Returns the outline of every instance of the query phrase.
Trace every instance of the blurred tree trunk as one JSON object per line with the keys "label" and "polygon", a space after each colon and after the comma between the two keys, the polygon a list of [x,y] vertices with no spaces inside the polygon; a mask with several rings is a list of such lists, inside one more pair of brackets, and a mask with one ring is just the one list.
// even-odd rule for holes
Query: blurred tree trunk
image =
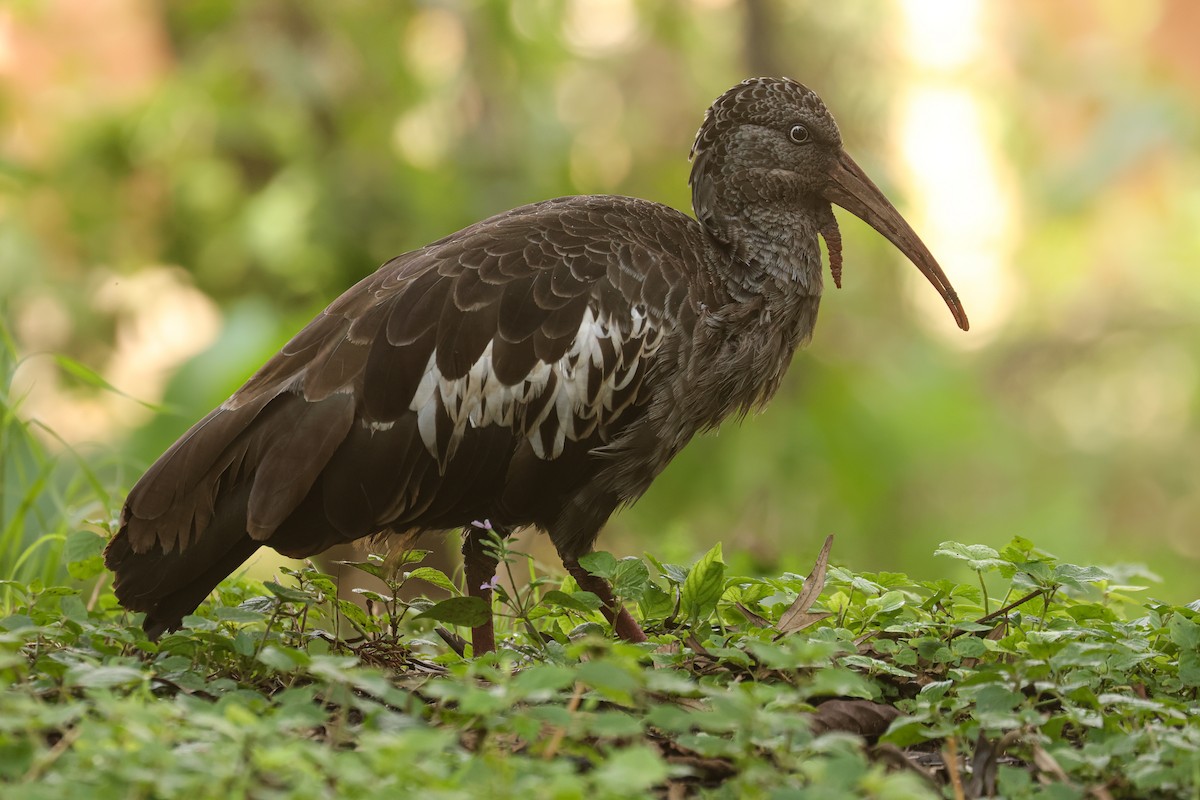
{"label": "blurred tree trunk", "polygon": [[744,16],[743,58],[747,71],[747,76],[781,76],[787,73],[778,57],[775,33],[780,23],[777,5],[773,0],[743,0]]}

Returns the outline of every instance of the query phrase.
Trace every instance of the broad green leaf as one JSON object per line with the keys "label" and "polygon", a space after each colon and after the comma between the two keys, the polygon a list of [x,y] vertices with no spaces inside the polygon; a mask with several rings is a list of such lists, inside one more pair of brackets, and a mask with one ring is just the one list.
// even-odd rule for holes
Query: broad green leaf
{"label": "broad green leaf", "polygon": [[543,724],[565,729],[572,724],[573,714],[563,705],[539,705],[528,709],[529,716]]}
{"label": "broad green leaf", "polygon": [[999,684],[990,684],[982,687],[973,693],[976,714],[996,714],[1011,711],[1024,701],[1024,695]]}
{"label": "broad green leaf", "polygon": [[905,598],[904,593],[897,591],[889,591],[880,596],[872,598],[866,602],[865,607],[877,613],[889,613],[902,608],[905,604]]}
{"label": "broad green leaf", "polygon": [[549,590],[542,597],[542,604],[549,606],[557,606],[585,613],[599,610],[603,603],[601,599],[593,593],[584,591],[579,591],[568,593],[557,590]]}
{"label": "broad green leaf", "polygon": [[663,562],[647,552],[645,556],[666,579],[670,583],[674,585],[681,585],[686,579],[689,570],[684,566]]}
{"label": "broad green leaf", "polygon": [[453,594],[459,594],[459,590],[451,580],[440,570],[430,567],[419,567],[408,574],[408,577],[420,580],[443,589]]}
{"label": "broad green leaf", "polygon": [[702,621],[707,619],[714,611],[724,589],[725,565],[722,560],[721,542],[717,542],[709,552],[692,566],[682,587],[682,609],[691,621]]}
{"label": "broad green leaf", "polygon": [[196,631],[213,631],[217,629],[218,623],[214,620],[194,614],[183,616],[182,621],[185,630]]}
{"label": "broad green leaf", "polygon": [[258,649],[261,641],[262,635],[247,628],[243,628],[238,630],[233,640],[233,649],[240,655],[247,657],[253,656]]}
{"label": "broad green leaf", "polygon": [[816,671],[812,677],[811,684],[803,688],[803,693],[809,697],[848,697],[864,699],[875,699],[881,695],[878,686],[852,670],[840,668],[824,668]]}
{"label": "broad green leaf", "polygon": [[1015,573],[1011,576],[1016,586],[1032,588],[1045,587],[1057,582],[1053,579],[1053,570],[1051,564],[1045,561],[1027,561],[1012,565]]}
{"label": "broad green leaf", "polygon": [[409,549],[397,554],[392,554],[386,561],[398,568],[406,565],[423,561],[433,551],[426,549]]}
{"label": "broad green leaf", "polygon": [[68,596],[78,594],[78,590],[67,586],[50,586],[42,589],[39,594],[41,599],[60,597]]}
{"label": "broad green leaf", "polygon": [[628,670],[609,661],[597,660],[580,663],[576,672],[577,679],[595,689],[607,698],[625,704],[632,702],[633,692],[638,688],[639,682]]}
{"label": "broad green leaf", "polygon": [[60,613],[65,617],[81,623],[89,620],[89,613],[82,599],[77,595],[63,597],[60,601]]}
{"label": "broad green leaf", "polygon": [[1001,550],[1000,557],[1009,562],[1018,563],[1031,560],[1031,557],[1037,553],[1037,549],[1031,541],[1021,536],[1014,536],[1012,540]]}
{"label": "broad green leaf", "polygon": [[68,574],[73,578],[77,580],[88,580],[97,576],[103,573],[105,569],[103,558],[100,554],[84,559],[77,559],[69,561],[66,566]]}
{"label": "broad green leaf", "polygon": [[291,602],[307,604],[317,603],[317,599],[309,593],[294,587],[284,586],[274,582],[268,581],[263,584],[271,593],[284,602]]}
{"label": "broad green leaf", "polygon": [[349,566],[379,578],[382,580],[392,571],[382,563],[374,561],[358,561],[340,560],[332,563],[344,566]]}
{"label": "broad green leaf", "polygon": [[1178,674],[1180,682],[1189,687],[1200,686],[1200,624],[1186,617],[1180,612],[1176,612],[1172,617],[1168,627],[1170,637],[1179,649],[1178,660]]}
{"label": "broad green leaf", "polygon": [[556,692],[573,684],[575,680],[575,670],[568,667],[549,664],[539,664],[522,669],[513,682],[514,689],[522,696],[526,696],[536,693]]}
{"label": "broad green leaf", "polygon": [[87,688],[112,688],[137,684],[146,679],[147,675],[140,670],[132,667],[115,665],[99,666],[80,664],[70,669],[67,674],[66,679],[67,684]]}
{"label": "broad green leaf", "polygon": [[616,710],[612,711],[598,711],[586,720],[586,730],[590,735],[603,738],[630,738],[640,736],[643,731],[642,723],[636,715]]}
{"label": "broad green leaf", "polygon": [[1009,563],[993,548],[981,544],[969,545],[953,541],[945,541],[940,544],[933,554],[937,556],[945,556],[960,560],[965,561],[971,569],[978,571],[991,571]]}
{"label": "broad green leaf", "polygon": [[417,615],[417,618],[425,618],[460,626],[475,627],[485,624],[491,617],[491,610],[486,602],[478,597],[464,596],[450,598],[436,603],[428,609]]}
{"label": "broad green leaf", "polygon": [[647,746],[639,745],[620,750],[616,752],[596,768],[594,778],[598,785],[607,790],[605,794],[628,797],[644,793],[665,780],[669,773],[669,768],[657,751]]}
{"label": "broad green leaf", "polygon": [[858,591],[868,596],[875,596],[883,594],[884,590],[879,584],[864,577],[860,576],[855,576],[851,581],[851,586]]}
{"label": "broad green leaf", "polygon": [[1178,676],[1181,683],[1186,686],[1193,687],[1200,687],[1200,653],[1193,651],[1181,653],[1179,659],[1179,669]]}
{"label": "broad green leaf", "polygon": [[1085,583],[1093,583],[1112,580],[1112,576],[1107,572],[1097,567],[1084,567],[1066,563],[1055,566],[1052,572],[1052,578],[1055,582],[1067,585],[1077,589],[1083,589]]}
{"label": "broad green leaf", "polygon": [[103,553],[106,543],[105,538],[92,531],[84,530],[77,530],[67,535],[64,544],[63,556],[69,562],[81,561],[99,556]]}
{"label": "broad green leaf", "polygon": [[290,671],[307,666],[311,661],[311,657],[302,650],[271,645],[267,645],[258,655],[258,661],[278,671]]}
{"label": "broad green leaf", "polygon": [[308,668],[312,675],[332,682],[350,684],[355,683],[353,669],[358,663],[358,659],[353,656],[339,656],[326,655],[312,657]]}
{"label": "broad green leaf", "polygon": [[609,553],[602,551],[596,551],[580,557],[579,564],[589,573],[607,580],[611,579],[617,566],[617,559]]}
{"label": "broad green leaf", "polygon": [[214,609],[214,614],[218,620],[236,623],[250,623],[263,621],[267,618],[263,613],[240,606],[234,607],[220,606]]}
{"label": "broad green leaf", "polygon": [[1200,650],[1200,624],[1177,612],[1172,617],[1168,627],[1171,639],[1181,650]]}
{"label": "broad green leaf", "polygon": [[646,723],[658,729],[674,733],[683,733],[692,729],[695,725],[695,714],[673,705],[661,704],[650,706],[644,718]]}
{"label": "broad green leaf", "polygon": [[968,658],[978,658],[983,656],[987,651],[987,647],[983,639],[971,636],[964,636],[956,639],[952,645],[952,650],[961,657]]}
{"label": "broad green leaf", "polygon": [[376,554],[369,555],[367,561],[354,561],[346,560],[333,562],[336,564],[353,567],[386,581],[399,569],[408,564],[421,562],[432,551],[419,549],[411,549],[385,558]]}
{"label": "broad green leaf", "polygon": [[338,610],[344,617],[361,630],[365,631],[378,629],[378,625],[374,621],[360,606],[350,600],[338,599],[337,604]]}
{"label": "broad green leaf", "polygon": [[922,687],[920,691],[921,696],[931,700],[938,700],[945,696],[948,690],[952,687],[954,682],[949,680],[944,680],[940,681],[934,681]]}
{"label": "broad green leaf", "polygon": [[649,582],[646,590],[639,602],[639,608],[643,618],[652,619],[665,619],[674,609],[675,600],[673,595],[666,592],[656,582]]}
{"label": "broad green leaf", "polygon": [[952,651],[941,639],[932,637],[923,637],[910,642],[921,658],[936,663],[943,663],[952,661],[954,657]]}
{"label": "broad green leaf", "polygon": [[385,605],[392,602],[394,598],[371,589],[356,587],[351,591],[369,601]]}
{"label": "broad green leaf", "polygon": [[318,592],[325,595],[326,598],[336,596],[338,592],[337,586],[332,578],[323,574],[308,572],[304,576],[309,591]]}
{"label": "broad green leaf", "polygon": [[643,597],[649,584],[649,571],[645,564],[640,558],[632,557],[622,558],[617,562],[611,578],[612,588],[615,594],[619,597],[630,601],[637,602]]}

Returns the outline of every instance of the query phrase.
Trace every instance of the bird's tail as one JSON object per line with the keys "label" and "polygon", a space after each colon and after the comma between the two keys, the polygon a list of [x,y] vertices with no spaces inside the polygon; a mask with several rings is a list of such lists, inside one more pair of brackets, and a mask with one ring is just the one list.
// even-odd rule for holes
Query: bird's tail
{"label": "bird's tail", "polygon": [[262,545],[246,533],[246,512],[251,484],[247,482],[221,498],[205,533],[185,549],[173,548],[166,552],[157,544],[145,552],[136,552],[131,543],[127,524],[111,540],[105,552],[105,565],[115,573],[114,588],[118,601],[129,610],[146,612],[143,627],[151,639],[156,639],[166,631],[179,629],[183,617],[193,612],[214,588]]}
{"label": "bird's tail", "polygon": [[288,555],[304,556],[324,549],[341,536],[328,525],[320,508],[299,508],[352,424],[355,400],[347,393],[336,394],[311,402],[291,392],[232,399],[196,424],[155,462],[132,489],[124,506],[120,530],[106,549],[106,564],[116,575],[114,585],[117,598],[126,608],[147,613],[143,626],[152,638],[179,627],[182,620],[226,577],[261,546],[268,545]]}

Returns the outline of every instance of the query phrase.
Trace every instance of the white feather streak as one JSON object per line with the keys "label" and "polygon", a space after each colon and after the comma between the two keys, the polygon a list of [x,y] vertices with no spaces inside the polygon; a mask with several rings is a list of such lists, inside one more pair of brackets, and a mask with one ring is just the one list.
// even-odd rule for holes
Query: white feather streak
{"label": "white feather streak", "polygon": [[[576,420],[595,421],[602,426],[613,416],[614,397],[636,378],[644,360],[654,354],[662,344],[665,331],[653,327],[644,307],[632,307],[626,336],[611,318],[598,316],[591,308],[586,309],[572,344],[559,360],[549,364],[538,360],[527,376],[515,385],[501,384],[492,367],[493,342],[489,342],[463,378],[445,379],[438,370],[436,352],[431,354],[425,373],[408,405],[418,416],[418,430],[427,449],[443,466],[452,456],[467,427],[512,426],[517,422],[517,409],[542,399],[547,400],[537,418],[524,420],[524,432],[538,458],[553,459],[561,455],[567,441],[592,431],[594,424],[576,425]],[[453,426],[447,453],[437,453],[437,427],[440,423]],[[543,442],[540,429],[550,414],[556,415],[558,424],[552,442]],[[632,340],[641,340],[633,358],[624,364],[625,345]],[[604,364],[605,351],[600,342],[607,340],[617,363]],[[594,368],[602,375],[600,387],[590,387]],[[543,398],[553,374],[555,378],[552,398]],[[439,399],[448,419],[439,420]],[[385,430],[379,422],[371,427]]]}

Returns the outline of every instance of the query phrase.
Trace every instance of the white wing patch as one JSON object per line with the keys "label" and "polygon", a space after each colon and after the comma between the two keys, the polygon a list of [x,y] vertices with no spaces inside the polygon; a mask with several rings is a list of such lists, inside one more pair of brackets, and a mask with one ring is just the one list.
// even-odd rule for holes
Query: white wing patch
{"label": "white wing patch", "polygon": [[[610,319],[587,308],[568,352],[552,363],[538,362],[523,380],[514,385],[501,384],[492,368],[493,342],[489,343],[465,376],[448,381],[438,371],[436,352],[431,354],[426,371],[408,407],[418,415],[418,429],[424,445],[443,467],[452,458],[467,427],[505,426],[524,433],[537,457],[551,461],[561,455],[566,441],[585,438],[617,416],[634,398],[634,392],[621,393],[641,377],[644,361],[656,352],[664,340],[664,330],[652,327],[644,308],[634,307],[625,333]],[[439,438],[446,443],[446,452],[439,453]]]}

